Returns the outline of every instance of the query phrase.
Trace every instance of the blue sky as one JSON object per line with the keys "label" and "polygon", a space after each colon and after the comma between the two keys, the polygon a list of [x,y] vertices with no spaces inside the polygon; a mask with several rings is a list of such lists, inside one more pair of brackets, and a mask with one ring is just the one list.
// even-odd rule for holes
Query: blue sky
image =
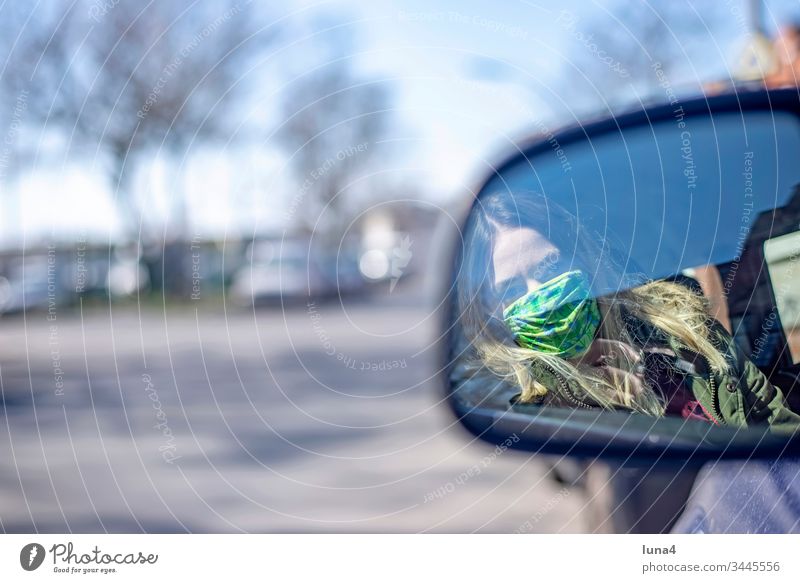
{"label": "blue sky", "polygon": [[[509,148],[511,141],[539,123],[554,124],[553,92],[563,91],[563,76],[569,73],[569,61],[582,47],[556,20],[563,9],[575,13],[583,24],[619,3],[564,0],[558,3],[505,0],[501,2],[394,0],[315,2],[297,0],[287,9],[294,34],[309,33],[324,13],[345,25],[328,34],[338,34],[357,68],[366,76],[387,80],[395,90],[395,124],[392,135],[401,153],[390,170],[406,172],[421,189],[415,194],[444,205],[474,181],[497,156]],[[260,227],[281,228],[282,208],[290,201],[294,186],[281,154],[268,146],[260,151],[195,152],[188,162],[187,186],[195,232],[210,237],[252,228],[253,217],[258,215]],[[102,239],[115,235],[120,225],[104,177],[90,172],[77,161],[63,166],[42,168],[16,182],[6,180],[0,208],[1,244],[8,246],[51,236],[70,237],[76,234]],[[706,43],[717,42],[728,62],[709,51],[692,58],[684,79],[672,79],[675,85],[691,81],[693,67],[702,78],[716,78],[732,63],[743,40],[735,11],[743,10],[744,0],[697,0],[694,4],[699,13],[713,4],[726,6],[731,23]],[[153,216],[164,214],[168,208],[167,169],[156,164],[138,185]],[[798,1],[767,1],[766,19],[769,26],[800,12]],[[292,64],[266,66],[262,94],[267,95],[280,90],[281,78],[269,74],[291,72]],[[311,63],[315,58],[313,40],[296,46]],[[276,121],[274,110],[260,114],[267,121]],[[267,188],[273,193],[268,199],[262,195]]]}

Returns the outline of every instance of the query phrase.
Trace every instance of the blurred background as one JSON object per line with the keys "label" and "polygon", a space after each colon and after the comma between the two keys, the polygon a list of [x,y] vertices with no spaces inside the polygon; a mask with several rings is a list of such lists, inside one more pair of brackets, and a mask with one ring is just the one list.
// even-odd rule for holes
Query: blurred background
{"label": "blurred background", "polygon": [[735,84],[794,86],[800,67],[800,6],[796,0],[681,0],[673,2],[563,1],[557,6],[518,1],[499,3],[442,1],[304,2],[78,0],[0,5],[0,403],[0,529],[5,532],[404,531],[586,532],[610,530],[609,519],[593,511],[603,488],[588,488],[586,474],[564,461],[496,451],[469,438],[449,415],[437,383],[436,285],[443,282],[437,226],[457,220],[477,181],[522,140],[551,138],[557,128],[632,107],[729,90]]}

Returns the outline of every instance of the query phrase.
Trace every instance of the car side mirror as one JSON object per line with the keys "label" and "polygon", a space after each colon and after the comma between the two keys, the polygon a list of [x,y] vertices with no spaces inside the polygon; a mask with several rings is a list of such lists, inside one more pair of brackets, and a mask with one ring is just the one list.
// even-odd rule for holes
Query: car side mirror
{"label": "car side mirror", "polygon": [[795,90],[723,95],[652,107],[535,138],[495,168],[470,198],[462,222],[447,235],[449,271],[440,306],[442,386],[451,409],[465,429],[485,441],[527,451],[643,463],[664,460],[700,463],[716,459],[773,458],[800,454],[800,163],[800,100]]}

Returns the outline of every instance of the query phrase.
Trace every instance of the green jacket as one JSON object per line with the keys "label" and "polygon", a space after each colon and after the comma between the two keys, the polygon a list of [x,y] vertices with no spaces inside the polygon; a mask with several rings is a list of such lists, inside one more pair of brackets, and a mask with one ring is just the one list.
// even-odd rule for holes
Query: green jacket
{"label": "green jacket", "polygon": [[800,428],[800,415],[791,411],[785,403],[784,396],[781,390],[769,382],[767,378],[743,352],[732,338],[722,326],[715,326],[713,330],[719,340],[717,346],[723,351],[731,366],[730,371],[724,375],[707,369],[689,377],[692,392],[708,414],[712,415],[719,424],[740,427],[769,424],[771,431],[793,432]]}

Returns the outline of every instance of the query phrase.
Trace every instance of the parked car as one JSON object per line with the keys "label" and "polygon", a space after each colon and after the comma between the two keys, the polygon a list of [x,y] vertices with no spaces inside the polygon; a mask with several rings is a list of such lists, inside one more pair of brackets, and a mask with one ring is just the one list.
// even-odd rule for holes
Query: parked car
{"label": "parked car", "polygon": [[332,292],[330,280],[322,268],[316,251],[307,240],[257,240],[250,244],[246,251],[246,261],[234,275],[230,288],[230,294],[233,300],[241,305],[250,306],[269,302],[303,300],[322,297]]}

